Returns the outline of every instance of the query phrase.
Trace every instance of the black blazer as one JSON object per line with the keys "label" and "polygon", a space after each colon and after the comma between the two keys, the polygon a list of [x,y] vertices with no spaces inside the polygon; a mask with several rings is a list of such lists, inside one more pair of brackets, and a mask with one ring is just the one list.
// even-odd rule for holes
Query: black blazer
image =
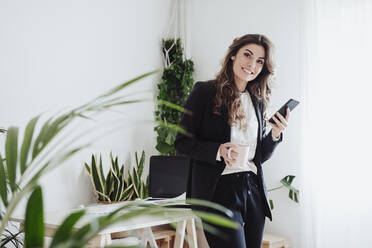
{"label": "black blazer", "polygon": [[[221,115],[217,115],[213,113],[213,102],[216,92],[216,85],[215,81],[210,81],[206,82],[197,82],[188,98],[184,107],[192,112],[192,114],[183,114],[180,124],[191,136],[178,133],[174,144],[177,151],[191,158],[190,170],[187,197],[210,201],[215,189],[217,183],[225,167],[224,161],[217,161],[216,156],[220,145],[230,141],[230,133],[231,129],[228,123],[226,107],[221,110]],[[279,140],[275,142],[272,138],[271,131],[265,136],[265,130],[266,124],[263,118],[263,112],[264,104],[260,101],[247,88],[253,103],[259,125],[257,139],[257,146],[253,160],[257,168],[257,173],[260,183],[260,190],[265,202],[264,207],[265,215],[272,220],[262,168],[261,164],[270,158],[275,148],[282,140],[282,133]],[[199,207],[192,205],[192,209],[204,209]]]}

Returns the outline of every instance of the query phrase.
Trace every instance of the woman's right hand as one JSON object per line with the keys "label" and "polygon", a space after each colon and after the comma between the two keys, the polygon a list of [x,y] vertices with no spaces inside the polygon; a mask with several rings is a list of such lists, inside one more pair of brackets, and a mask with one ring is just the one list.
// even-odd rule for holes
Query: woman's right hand
{"label": "woman's right hand", "polygon": [[237,145],[229,142],[226,143],[222,144],[221,144],[219,148],[220,154],[220,156],[222,156],[227,166],[231,167],[233,162],[235,162],[238,155],[238,154],[236,151],[232,150],[230,152],[230,158],[228,155],[229,149],[237,148]]}

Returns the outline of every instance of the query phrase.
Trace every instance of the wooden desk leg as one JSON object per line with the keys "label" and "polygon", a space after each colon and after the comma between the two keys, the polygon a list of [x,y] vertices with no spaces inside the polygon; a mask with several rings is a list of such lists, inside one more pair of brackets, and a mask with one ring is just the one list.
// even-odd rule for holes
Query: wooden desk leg
{"label": "wooden desk leg", "polygon": [[197,239],[195,224],[195,219],[193,218],[188,220],[187,219],[186,231],[187,229],[187,234],[189,245],[190,248],[198,248]]}
{"label": "wooden desk leg", "polygon": [[101,245],[103,243],[102,247],[103,245],[103,247],[109,245],[113,244],[112,243],[111,236],[111,234],[104,234],[106,235],[102,235],[101,241]]}
{"label": "wooden desk leg", "polygon": [[105,247],[106,245],[110,245],[112,243],[111,239],[111,235],[109,234],[106,234],[102,235],[98,235],[90,241],[89,242],[86,247]]}
{"label": "wooden desk leg", "polygon": [[183,248],[184,239],[185,235],[186,224],[187,220],[182,221],[178,222],[177,223],[175,238],[174,248]]}
{"label": "wooden desk leg", "polygon": [[137,230],[137,235],[140,239],[140,245],[143,247],[147,247],[147,242],[149,242],[151,248],[158,248],[157,244],[156,243],[155,238],[151,229],[151,227],[147,227],[139,230]]}

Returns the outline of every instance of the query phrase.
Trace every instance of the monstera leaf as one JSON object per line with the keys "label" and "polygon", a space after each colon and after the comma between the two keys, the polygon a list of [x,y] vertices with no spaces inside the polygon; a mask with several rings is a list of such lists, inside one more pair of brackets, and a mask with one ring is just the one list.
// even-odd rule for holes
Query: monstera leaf
{"label": "monstera leaf", "polygon": [[[280,180],[280,181],[282,185],[279,187],[271,189],[268,190],[268,192],[279,189],[283,187],[287,188],[289,191],[289,198],[294,201],[298,203],[299,203],[299,190],[295,188],[291,185],[295,177],[294,175],[288,175],[286,176]],[[271,210],[272,209],[274,209],[274,204],[272,200],[270,199],[269,201]]]}

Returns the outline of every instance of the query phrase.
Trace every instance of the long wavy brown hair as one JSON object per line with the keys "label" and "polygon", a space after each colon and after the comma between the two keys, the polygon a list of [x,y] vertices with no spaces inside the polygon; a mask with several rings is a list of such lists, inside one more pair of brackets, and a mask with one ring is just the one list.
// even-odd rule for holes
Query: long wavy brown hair
{"label": "long wavy brown hair", "polygon": [[241,123],[244,118],[245,117],[241,107],[241,102],[239,96],[239,92],[234,82],[233,63],[231,57],[236,55],[240,48],[249,44],[254,44],[262,46],[265,51],[265,61],[262,70],[256,78],[248,83],[247,87],[256,98],[264,103],[264,118],[266,118],[266,107],[270,101],[271,91],[274,75],[274,62],[273,55],[274,45],[266,36],[259,34],[248,34],[234,39],[232,44],[230,45],[222,64],[222,68],[216,76],[216,87],[217,89],[214,101],[214,113],[220,115],[221,113],[221,107],[225,106],[227,108],[228,118],[228,123],[231,127],[235,123]]}

